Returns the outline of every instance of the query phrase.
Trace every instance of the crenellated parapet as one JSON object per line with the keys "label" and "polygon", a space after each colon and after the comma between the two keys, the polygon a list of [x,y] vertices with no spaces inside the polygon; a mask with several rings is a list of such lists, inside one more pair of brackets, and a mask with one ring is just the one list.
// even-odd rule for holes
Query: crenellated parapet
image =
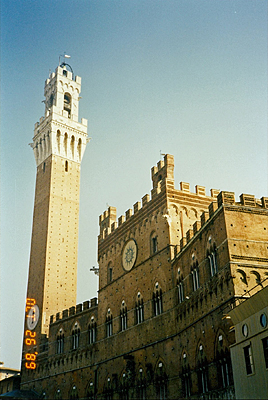
{"label": "crenellated parapet", "polygon": [[240,194],[240,201],[238,202],[235,201],[235,192],[222,191],[217,194],[217,201],[212,201],[208,208],[208,212],[204,211],[201,215],[201,219],[193,224],[193,228],[188,230],[185,237],[181,238],[179,247],[179,251],[182,251],[188,244],[199,232],[214,216],[218,209],[224,206],[233,206],[237,208],[242,210],[246,207],[255,208],[257,212],[257,210],[268,209],[268,197],[263,197],[260,199],[256,199],[254,195],[244,194]]}
{"label": "crenellated parapet", "polygon": [[160,160],[157,165],[151,168],[151,176],[153,184],[153,190],[158,188],[159,187],[159,183],[164,181],[168,186],[174,187],[174,159],[173,155],[166,154],[164,158],[164,160]]}
{"label": "crenellated parapet", "polygon": [[85,301],[69,308],[57,313],[56,315],[51,315],[50,318],[50,324],[52,324],[57,321],[69,318],[88,310],[95,308],[98,304],[96,296],[90,300]]}

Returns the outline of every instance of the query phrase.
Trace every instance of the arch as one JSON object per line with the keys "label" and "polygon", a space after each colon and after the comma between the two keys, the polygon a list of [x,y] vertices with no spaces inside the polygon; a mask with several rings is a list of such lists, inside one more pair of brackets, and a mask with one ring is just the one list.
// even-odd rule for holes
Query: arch
{"label": "arch", "polygon": [[158,237],[155,231],[152,231],[150,237],[150,254],[153,255],[158,252]]}
{"label": "arch", "polygon": [[69,119],[71,116],[71,110],[72,98],[70,94],[71,93],[65,92],[64,95],[64,112],[65,110],[68,114]]}
{"label": "arch", "polygon": [[54,399],[57,400],[61,400],[62,398],[62,396],[61,389],[58,387],[55,392],[54,395]]}
{"label": "arch", "polygon": [[136,296],[135,307],[136,320],[136,324],[139,324],[143,322],[144,320],[144,306],[143,297],[139,291]]}
{"label": "arch", "polygon": [[81,331],[80,326],[78,322],[75,322],[72,328],[72,350],[77,350],[79,346],[80,337],[80,333]]}
{"label": "arch", "polygon": [[160,286],[159,282],[156,282],[154,286],[153,297],[153,315],[156,316],[157,316],[163,313],[163,307],[162,294],[162,290]]}
{"label": "arch", "polygon": [[60,328],[56,336],[56,353],[58,354],[62,354],[64,351],[64,341],[65,337],[64,336],[64,332],[62,328]]}
{"label": "arch", "polygon": [[60,152],[60,137],[61,135],[60,130],[57,130],[57,136],[56,134],[57,142],[57,148],[59,154]]}
{"label": "arch", "polygon": [[96,333],[97,327],[94,315],[92,315],[90,319],[90,321],[88,325],[88,340],[89,344],[92,344],[96,342]]}
{"label": "arch", "polygon": [[90,379],[87,386],[86,391],[86,396],[87,400],[94,400],[95,394],[95,389],[93,379]]}
{"label": "arch", "polygon": [[121,304],[120,313],[121,329],[121,331],[123,331],[127,329],[127,307],[125,301],[123,300]]}
{"label": "arch", "polygon": [[66,132],[64,135],[64,153],[66,157],[68,154],[68,135]]}
{"label": "arch", "polygon": [[78,160],[81,161],[82,147],[82,142],[81,138],[79,138],[77,146]]}
{"label": "arch", "polygon": [[241,269],[237,269],[237,272],[241,275],[240,278],[241,281],[248,286],[247,278],[246,273],[246,272]]}
{"label": "arch", "polygon": [[189,398],[191,395],[192,384],[191,375],[191,371],[189,363],[189,358],[186,350],[184,349],[183,349],[181,357],[181,373],[182,389],[183,397],[185,398]]}
{"label": "arch", "polygon": [[113,335],[113,318],[112,313],[110,308],[108,308],[106,316],[106,336],[109,337]]}
{"label": "arch", "polygon": [[71,140],[70,144],[72,157],[74,158],[74,152],[75,142],[75,138],[73,134],[71,137]]}
{"label": "arch", "polygon": [[180,266],[177,271],[177,287],[178,303],[182,303],[184,300],[184,279],[182,274],[181,273]]}
{"label": "arch", "polygon": [[253,275],[255,275],[256,284],[260,284],[261,286],[261,277],[260,273],[254,270],[253,270],[249,272]]}
{"label": "arch", "polygon": [[208,392],[209,390],[209,384],[208,369],[208,365],[204,347],[202,341],[199,341],[197,346],[196,355],[196,368],[198,380],[198,384],[199,394],[203,394]]}
{"label": "arch", "polygon": [[209,264],[210,273],[211,277],[215,276],[216,275],[218,271],[217,252],[217,247],[215,241],[210,233],[207,240],[206,252],[206,256],[208,260]]}
{"label": "arch", "polygon": [[109,283],[113,281],[113,265],[111,261],[108,263],[107,272],[107,282]]}
{"label": "arch", "polygon": [[77,386],[76,383],[73,383],[70,390],[69,395],[69,399],[72,400],[77,400],[79,399]]}
{"label": "arch", "polygon": [[155,386],[157,394],[160,399],[167,399],[167,387],[168,377],[167,377],[165,365],[162,359],[160,357],[157,362],[155,368]]}

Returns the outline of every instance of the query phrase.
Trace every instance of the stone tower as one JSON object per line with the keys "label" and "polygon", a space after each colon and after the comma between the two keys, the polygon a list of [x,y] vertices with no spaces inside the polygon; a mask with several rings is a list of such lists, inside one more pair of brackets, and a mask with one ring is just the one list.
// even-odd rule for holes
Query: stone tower
{"label": "stone tower", "polygon": [[64,62],[46,79],[44,92],[45,114],[35,126],[32,146],[37,166],[36,185],[29,270],[26,308],[26,328],[29,338],[37,338],[31,342],[37,344],[36,351],[40,352],[40,344],[39,340],[43,334],[48,334],[50,315],[54,314],[63,309],[76,305],[77,268],[78,230],[80,178],[80,164],[88,141],[87,130],[87,120],[82,118],[81,123],[77,121],[81,86],[81,78],[73,75],[71,68]]}

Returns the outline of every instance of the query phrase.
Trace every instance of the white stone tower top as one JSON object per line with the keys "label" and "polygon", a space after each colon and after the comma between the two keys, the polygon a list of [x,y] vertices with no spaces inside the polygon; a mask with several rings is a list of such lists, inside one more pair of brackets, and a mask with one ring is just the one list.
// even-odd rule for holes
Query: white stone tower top
{"label": "white stone tower top", "polygon": [[37,166],[46,160],[50,155],[57,155],[72,161],[80,163],[84,153],[86,145],[89,140],[87,134],[87,120],[82,118],[80,124],[78,121],[78,116],[81,85],[81,79],[78,75],[73,80],[73,73],[67,69],[66,65],[64,64],[57,67],[56,71],[52,73],[45,83],[44,93],[45,97],[45,116],[40,118],[39,122],[35,124],[33,143],[30,144],[34,151]]}

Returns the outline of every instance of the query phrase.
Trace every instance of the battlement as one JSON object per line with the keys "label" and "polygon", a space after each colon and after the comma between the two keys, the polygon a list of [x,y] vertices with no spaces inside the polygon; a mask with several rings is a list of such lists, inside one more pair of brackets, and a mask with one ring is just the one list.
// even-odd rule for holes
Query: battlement
{"label": "battlement", "polygon": [[73,78],[73,74],[72,72],[67,70],[66,67],[64,67],[58,66],[55,71],[55,72],[50,73],[49,78],[45,80],[45,85],[47,85],[51,83],[57,75],[61,77],[65,77],[69,79],[70,80],[72,80],[78,84],[79,85],[81,85],[81,77],[77,76],[74,77],[74,80]]}
{"label": "battlement", "polygon": [[81,312],[95,308],[98,305],[96,296],[89,301],[90,300],[88,300],[76,305],[57,313],[56,315],[51,315],[50,318],[50,324],[52,324],[59,321],[60,320],[66,319],[73,316],[81,313]]}
{"label": "battlement", "polygon": [[[209,205],[208,212],[202,212],[200,221],[196,221],[193,225],[193,229],[189,229],[186,233],[186,237],[183,237],[180,241],[179,252],[183,250],[187,245],[199,232],[206,223],[213,217],[215,213],[222,205],[226,206],[230,205],[255,208],[261,209],[260,208],[268,209],[268,197],[263,197],[260,199],[255,199],[255,195],[243,194],[240,195],[240,201],[238,202],[235,201],[235,192],[222,191],[217,194],[217,201],[214,201]],[[212,192],[213,188],[211,191],[212,197],[215,197],[216,192]],[[177,256],[178,250],[174,252]]]}
{"label": "battlement", "polygon": [[157,188],[159,183],[163,180],[167,180],[169,184],[173,187],[174,187],[174,159],[173,155],[166,154],[164,158],[164,160],[160,160],[157,165],[151,168],[151,176],[153,184],[153,189]]}

